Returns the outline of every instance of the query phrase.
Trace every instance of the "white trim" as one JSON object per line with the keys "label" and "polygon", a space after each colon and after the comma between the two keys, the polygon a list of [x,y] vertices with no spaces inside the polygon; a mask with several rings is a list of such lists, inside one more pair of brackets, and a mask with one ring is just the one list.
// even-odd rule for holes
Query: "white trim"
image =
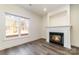
{"label": "white trim", "polygon": [[46,28],[50,28],[61,27],[71,27],[71,25],[67,25],[65,26],[46,26]]}
{"label": "white trim", "polygon": [[7,12],[3,12],[6,14],[11,15],[18,17],[25,18],[26,19],[30,19],[30,18],[18,15]]}

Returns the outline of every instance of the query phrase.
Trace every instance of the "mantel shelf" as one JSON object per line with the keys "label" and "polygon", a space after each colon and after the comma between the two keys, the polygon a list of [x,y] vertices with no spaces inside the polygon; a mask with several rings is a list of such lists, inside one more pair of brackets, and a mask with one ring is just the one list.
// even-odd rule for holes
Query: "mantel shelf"
{"label": "mantel shelf", "polygon": [[61,27],[71,27],[71,25],[66,25],[64,26],[46,26],[46,28],[50,28]]}

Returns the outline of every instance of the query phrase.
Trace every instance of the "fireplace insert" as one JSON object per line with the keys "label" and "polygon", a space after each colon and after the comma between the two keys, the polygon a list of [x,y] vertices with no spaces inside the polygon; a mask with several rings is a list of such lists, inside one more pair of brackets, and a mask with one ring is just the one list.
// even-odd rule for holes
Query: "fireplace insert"
{"label": "fireplace insert", "polygon": [[56,43],[54,44],[62,45],[63,47],[64,43],[64,33],[56,32],[50,32],[49,35],[49,39],[51,43]]}

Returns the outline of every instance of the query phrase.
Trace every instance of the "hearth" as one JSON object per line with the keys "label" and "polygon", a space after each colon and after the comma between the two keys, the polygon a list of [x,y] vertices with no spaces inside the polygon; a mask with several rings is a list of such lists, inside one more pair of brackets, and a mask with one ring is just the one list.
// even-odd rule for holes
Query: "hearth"
{"label": "hearth", "polygon": [[62,45],[63,47],[64,43],[64,33],[56,32],[50,32],[49,35],[49,39],[51,40],[48,40],[52,43],[59,44],[57,45]]}

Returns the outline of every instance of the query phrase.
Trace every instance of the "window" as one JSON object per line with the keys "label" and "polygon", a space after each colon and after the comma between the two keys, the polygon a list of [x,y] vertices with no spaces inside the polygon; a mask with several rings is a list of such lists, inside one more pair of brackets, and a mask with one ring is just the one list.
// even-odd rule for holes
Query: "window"
{"label": "window", "polygon": [[28,27],[29,29],[29,24],[28,19],[21,17],[9,14],[6,14],[6,18],[5,16],[6,20],[6,36],[10,36],[23,35],[30,33],[29,32]]}
{"label": "window", "polygon": [[29,25],[28,20],[21,18],[20,21],[20,32],[21,34],[25,34],[29,32],[28,31]]}

